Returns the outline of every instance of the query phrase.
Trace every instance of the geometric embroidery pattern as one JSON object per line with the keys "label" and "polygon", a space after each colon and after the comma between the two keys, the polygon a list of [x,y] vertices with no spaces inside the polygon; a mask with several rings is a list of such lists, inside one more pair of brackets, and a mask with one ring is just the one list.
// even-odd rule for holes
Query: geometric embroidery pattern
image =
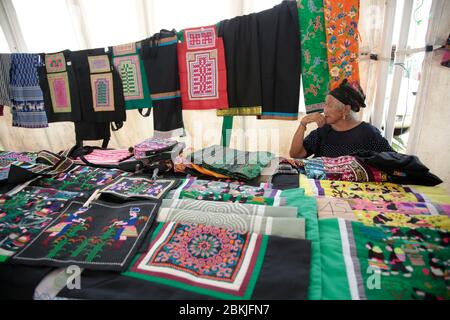
{"label": "geometric embroidery pattern", "polygon": [[114,58],[114,64],[116,68],[119,72],[122,80],[124,96],[126,100],[143,99],[144,97],[142,86],[140,63],[138,55],[119,57]]}
{"label": "geometric embroidery pattern", "polygon": [[215,26],[209,26],[184,30],[184,41],[178,44],[178,60],[180,79],[180,87],[183,109],[189,110],[220,109],[228,109],[227,83],[225,57],[223,39],[216,36],[216,30]]}
{"label": "geometric embroidery pattern", "polygon": [[93,95],[93,106],[95,112],[108,111],[115,111],[114,103],[113,80],[112,73],[104,73],[102,74],[91,74],[91,87]]}
{"label": "geometric embroidery pattern", "polygon": [[211,48],[216,46],[215,42],[216,38],[215,27],[211,26],[212,27],[206,27],[198,29],[189,30],[185,32],[186,37],[187,49],[189,50],[194,49],[198,49]]}
{"label": "geometric embroidery pattern", "polygon": [[67,72],[61,73],[51,73],[47,75],[50,92],[52,103],[53,112],[56,113],[67,112],[71,112],[70,90]]}
{"label": "geometric embroidery pattern", "polygon": [[136,46],[134,42],[130,43],[121,45],[113,46],[113,55],[115,56],[129,54],[135,54],[136,52]]}
{"label": "geometric embroidery pattern", "polygon": [[184,224],[171,222],[163,225],[152,242],[148,252],[144,255],[132,266],[131,271],[147,275],[147,280],[159,282],[219,297],[224,297],[223,294],[234,297],[250,298],[253,290],[255,277],[259,274],[265,252],[265,237],[252,233],[241,233],[229,228],[222,228],[198,224]]}
{"label": "geometric embroidery pattern", "polygon": [[66,63],[64,55],[61,51],[60,53],[51,54],[47,54],[45,55],[45,59],[46,69],[48,73],[59,72],[67,71],[66,70]]}
{"label": "geometric embroidery pattern", "polygon": [[89,56],[88,59],[90,69],[90,73],[97,73],[110,72],[111,70],[110,64],[109,61],[109,57],[106,55],[101,55],[97,56]]}
{"label": "geometric embroidery pattern", "polygon": [[188,73],[189,79],[188,83],[189,89],[189,99],[191,100],[217,98],[219,97],[218,87],[217,85],[218,81],[217,58],[217,49],[213,49],[213,50],[197,52],[188,52],[186,59],[189,71]]}

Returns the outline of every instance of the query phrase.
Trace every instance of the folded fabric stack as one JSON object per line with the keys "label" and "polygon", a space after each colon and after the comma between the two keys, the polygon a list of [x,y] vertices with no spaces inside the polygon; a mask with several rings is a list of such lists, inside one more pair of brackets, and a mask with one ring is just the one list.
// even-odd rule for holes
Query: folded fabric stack
{"label": "folded fabric stack", "polygon": [[[310,266],[313,255],[309,238],[315,237],[309,228],[316,214],[313,198],[304,197],[299,189],[284,195],[267,183],[255,187],[239,182],[220,182],[195,179],[158,179],[145,174],[130,174],[117,169],[75,165],[71,168],[51,176],[38,177],[30,186],[12,190],[0,198],[0,263],[0,279],[7,275],[8,263],[17,266],[17,277],[21,270],[34,270],[47,267],[63,268],[75,264],[82,268],[83,287],[79,290],[68,290],[55,279],[59,274],[58,268],[47,275],[36,273],[42,280],[34,290],[36,298],[72,298],[177,299],[206,299],[210,298],[229,299],[305,299],[309,293]],[[101,199],[94,199],[93,191],[97,189]],[[0,280],[8,289],[11,282]]]}
{"label": "folded fabric stack", "polygon": [[126,149],[119,149],[115,150],[103,149],[91,149],[91,151],[85,155],[79,156],[75,158],[75,163],[80,164],[84,164],[87,162],[95,164],[106,165],[117,165],[124,160],[128,159],[133,155]]}
{"label": "folded fabric stack", "polygon": [[309,159],[297,160],[299,167],[299,171],[311,179],[347,181],[358,182],[381,182],[388,181],[396,183],[403,183],[433,186],[441,183],[443,181],[430,172],[428,168],[415,156],[406,155],[394,152],[378,152],[361,151],[349,156],[343,156],[334,158],[324,157],[320,157]]}
{"label": "folded fabric stack", "polygon": [[285,200],[280,196],[281,190],[272,189],[270,184],[263,184],[260,186],[254,186],[246,185],[241,182],[230,182],[203,180],[191,178],[184,181],[179,188],[168,195],[168,198],[175,199],[182,199],[187,198],[191,199],[215,201],[233,202],[279,206],[285,204]]}
{"label": "folded fabric stack", "polygon": [[375,181],[379,182],[387,180],[386,174],[374,168],[359,161],[354,156],[344,156],[333,158],[325,157],[319,157],[310,159],[300,160],[299,165],[299,171],[305,174],[312,179],[328,180],[351,181],[360,182]]}
{"label": "folded fabric stack", "polygon": [[247,152],[216,145],[211,146],[193,153],[189,156],[187,158],[190,162],[201,167],[234,179],[248,181],[256,178],[260,176],[263,169],[270,164],[275,155],[269,152]]}
{"label": "folded fabric stack", "polygon": [[390,183],[363,183],[322,180],[313,180],[301,175],[300,186],[304,188],[306,194],[316,196],[319,222],[321,261],[323,270],[322,279],[322,299],[371,299],[379,300],[394,299],[445,300],[450,299],[450,293],[448,284],[450,272],[449,266],[450,256],[450,198],[444,190],[437,187],[402,185]]}
{"label": "folded fabric stack", "polygon": [[[96,298],[109,299],[206,299],[210,298],[229,299],[305,299],[308,294],[311,257],[311,242],[304,239],[315,235],[305,227],[314,217],[316,213],[312,198],[302,196],[301,190],[292,190],[286,194],[293,206],[282,206],[278,207],[230,202],[183,199],[163,199],[156,219],[158,222],[152,232],[150,242],[134,256],[133,261],[125,272],[113,274],[93,270],[98,268],[86,267],[82,274],[87,279],[80,290],[68,290],[64,288],[57,288],[58,298],[92,299]],[[122,195],[148,197],[148,188],[138,188],[142,183],[123,183],[126,181],[144,179],[140,177],[126,177],[107,187],[101,192],[110,191],[118,192]],[[186,181],[174,192],[179,194],[186,185]],[[46,284],[50,282],[56,275],[50,275],[45,280]],[[250,193],[250,186],[240,185]],[[55,290],[54,285],[46,290]],[[45,293],[39,292],[40,297]]]}

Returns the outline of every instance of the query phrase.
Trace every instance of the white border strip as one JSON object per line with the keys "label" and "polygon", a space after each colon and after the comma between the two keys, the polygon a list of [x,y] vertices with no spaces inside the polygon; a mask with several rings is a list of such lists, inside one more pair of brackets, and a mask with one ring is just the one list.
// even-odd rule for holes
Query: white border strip
{"label": "white border strip", "polygon": [[360,296],[358,290],[358,286],[354,266],[351,257],[351,253],[347,230],[345,223],[345,220],[339,218],[338,221],[341,238],[343,255],[346,268],[346,272],[348,280],[349,287],[352,299],[353,300],[360,300]]}

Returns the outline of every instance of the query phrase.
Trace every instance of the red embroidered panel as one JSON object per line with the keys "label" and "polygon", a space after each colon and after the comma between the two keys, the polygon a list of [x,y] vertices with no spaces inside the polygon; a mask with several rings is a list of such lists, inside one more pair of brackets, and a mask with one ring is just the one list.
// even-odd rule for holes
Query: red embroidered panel
{"label": "red embroidered panel", "polygon": [[180,80],[180,87],[183,109],[189,109],[193,110],[204,109],[228,109],[228,104],[226,71],[223,39],[216,36],[215,26],[184,30],[186,40],[178,45],[178,57]]}

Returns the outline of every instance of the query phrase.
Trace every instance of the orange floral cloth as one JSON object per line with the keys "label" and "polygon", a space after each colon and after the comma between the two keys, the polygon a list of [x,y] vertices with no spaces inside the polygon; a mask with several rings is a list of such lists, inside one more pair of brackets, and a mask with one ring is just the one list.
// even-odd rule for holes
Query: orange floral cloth
{"label": "orange floral cloth", "polygon": [[343,1],[329,0],[324,0],[324,11],[327,45],[327,52],[330,77],[330,91],[338,86],[344,78],[348,79],[349,83],[359,82],[359,67],[358,62],[359,46],[358,42],[359,38],[358,30],[359,12],[359,0],[347,0]]}

